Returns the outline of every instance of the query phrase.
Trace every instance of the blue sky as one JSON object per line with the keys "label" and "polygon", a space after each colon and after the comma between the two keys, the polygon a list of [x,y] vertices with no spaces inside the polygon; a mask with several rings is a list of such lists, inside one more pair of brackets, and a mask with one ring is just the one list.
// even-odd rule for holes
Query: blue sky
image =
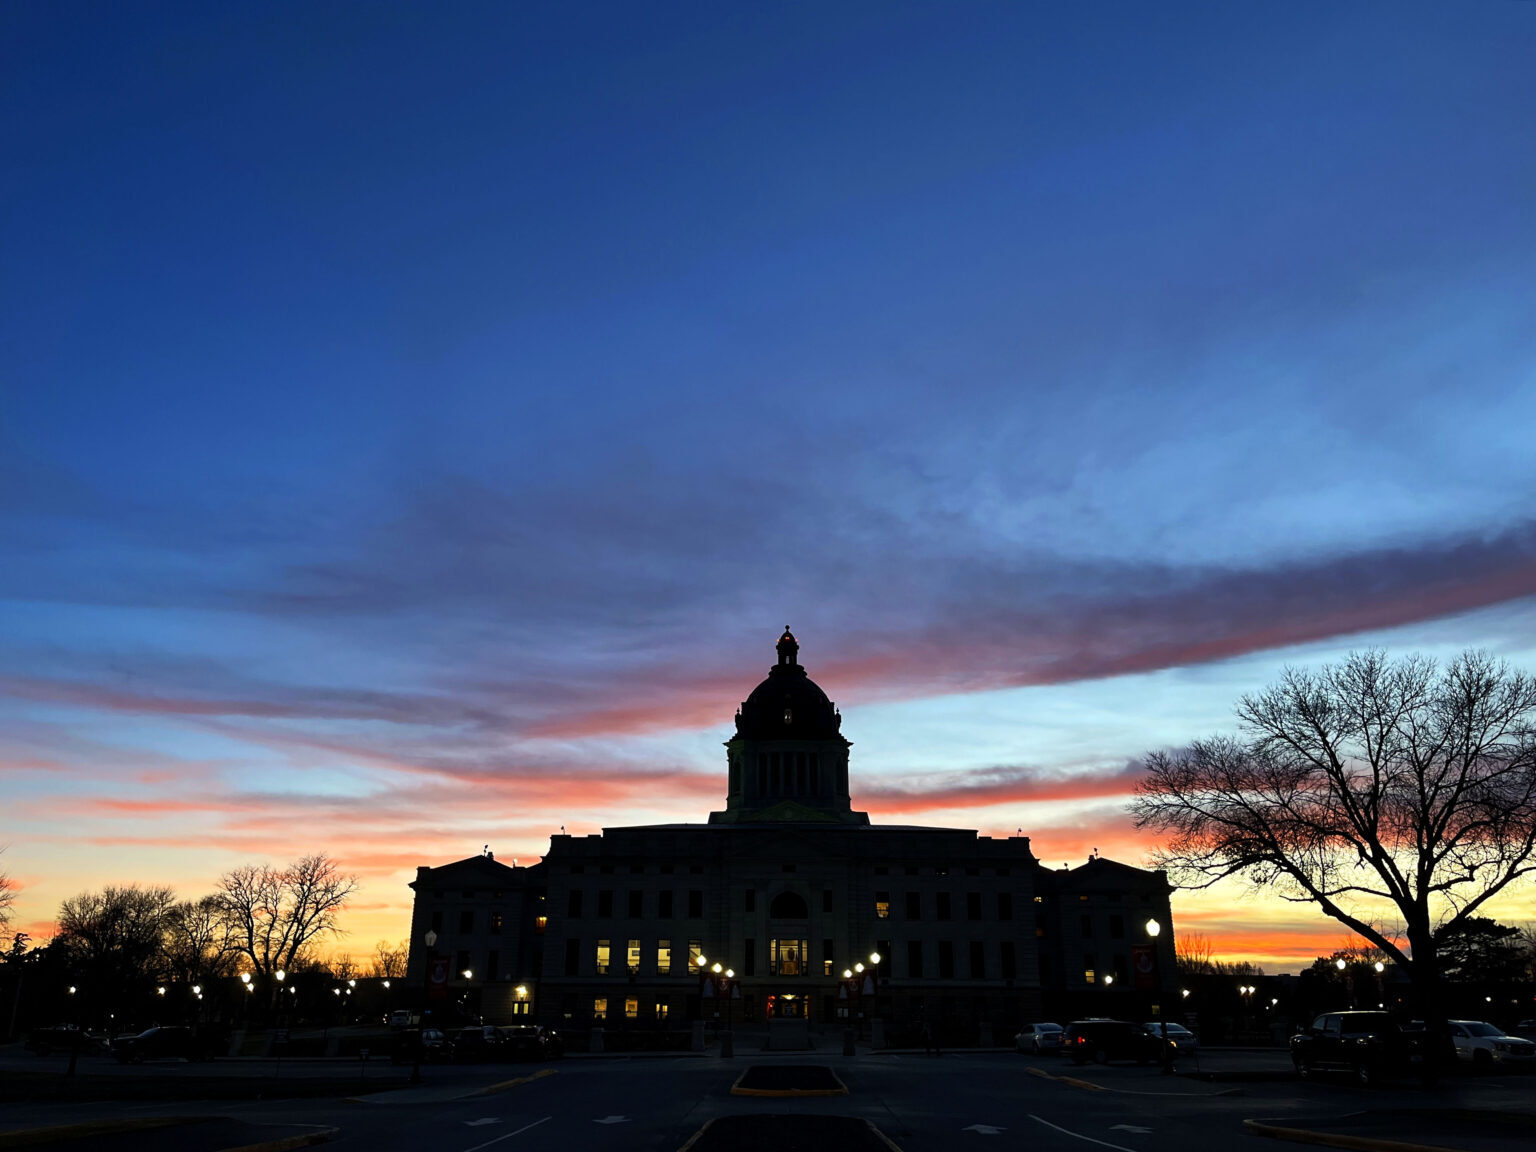
{"label": "blue sky", "polygon": [[[1232,700],[1291,660],[1322,661],[1366,642],[1445,652],[1476,643],[1532,665],[1536,381],[1535,8],[1524,4],[1227,4],[899,5],[10,6],[1,16],[4,269],[0,290],[0,762],[14,803],[5,864],[22,883],[21,920],[41,923],[72,890],[125,877],[203,886],[226,864],[289,852],[304,814],[367,879],[358,933],[399,934],[410,862],[439,862],[498,840],[533,856],[555,826],[701,817],[724,789],[718,745],[788,620],[812,672],[843,705],[873,812],[1029,832],[1044,858],[1074,858],[1096,836],[1135,854],[1115,792],[1138,753],[1226,725]],[[1030,799],[1034,782],[1086,781],[1080,799]]]}

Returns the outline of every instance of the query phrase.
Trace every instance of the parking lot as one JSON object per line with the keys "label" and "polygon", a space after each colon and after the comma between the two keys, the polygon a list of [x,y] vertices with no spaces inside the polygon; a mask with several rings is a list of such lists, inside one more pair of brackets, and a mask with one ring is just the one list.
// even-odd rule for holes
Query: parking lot
{"label": "parking lot", "polygon": [[[1536,1133],[1531,1111],[1536,1078],[1526,1075],[1457,1076],[1429,1094],[1410,1081],[1363,1090],[1344,1077],[1304,1082],[1292,1075],[1285,1051],[1207,1051],[1166,1076],[1157,1067],[1123,1064],[1075,1066],[1057,1057],[1034,1058],[1006,1052],[945,1053],[863,1052],[850,1059],[824,1052],[782,1056],[739,1049],[734,1060],[711,1054],[572,1058],[545,1064],[436,1066],[425,1069],[421,1087],[400,1087],[398,1079],[343,1098],[292,1099],[164,1100],[12,1103],[6,1107],[3,1128],[10,1131],[64,1123],[212,1113],[280,1137],[335,1129],[326,1139],[336,1147],[537,1152],[574,1147],[675,1151],[719,1118],[769,1115],[853,1118],[906,1152],[954,1152],[956,1143],[1055,1149],[1111,1148],[1131,1152],[1176,1152],[1246,1143],[1261,1149],[1263,1125],[1352,1134],[1481,1151],[1528,1146]],[[742,1096],[731,1091],[748,1067],[791,1063],[824,1065],[848,1092],[832,1096]],[[111,1061],[81,1061],[83,1076],[150,1076],[164,1084],[209,1074],[209,1067],[169,1063],[124,1070]],[[97,1134],[87,1143],[70,1141],[60,1147],[102,1148],[170,1147],[141,1133]],[[234,1084],[273,1075],[266,1063],[218,1061],[211,1068]],[[5,1068],[38,1072],[37,1057],[11,1049],[0,1056]],[[283,1074],[321,1076],[322,1061]],[[1475,1118],[1505,1117],[1497,1124]]]}

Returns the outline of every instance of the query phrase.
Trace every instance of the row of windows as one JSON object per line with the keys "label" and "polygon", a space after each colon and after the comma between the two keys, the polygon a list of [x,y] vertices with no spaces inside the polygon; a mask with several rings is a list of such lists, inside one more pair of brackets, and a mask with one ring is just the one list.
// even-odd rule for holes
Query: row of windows
{"label": "row of windows", "polygon": [[[605,996],[592,998],[592,1020],[599,1021],[608,1019],[610,999]],[[640,997],[626,997],[621,1000],[624,1019],[633,1020],[640,1018]],[[664,1000],[658,1000],[649,1005],[653,1017],[658,1021],[664,1021],[670,1016],[670,1005]],[[613,1001],[616,1010],[621,1001],[616,997]]]}
{"label": "row of windows", "polygon": [[[805,901],[799,894],[785,892],[777,895],[770,906],[770,915],[775,918],[804,919],[810,914]],[[626,916],[632,919],[645,918],[646,891],[632,888],[624,893]],[[933,893],[933,917],[941,922],[954,919],[954,901],[952,892]],[[656,892],[656,919],[671,919],[677,915],[676,893],[671,890]],[[966,920],[985,920],[985,898],[982,892],[966,892],[964,903]],[[614,918],[616,892],[611,889],[597,890],[595,916],[600,919]],[[582,919],[586,908],[585,890],[573,889],[567,893],[567,916],[571,919]],[[693,920],[704,916],[704,890],[693,889],[686,892],[686,917]],[[995,893],[996,920],[1011,921],[1014,917],[1014,901],[1012,892]],[[923,920],[923,893],[906,891],[904,909],[907,920]],[[884,891],[874,893],[873,910],[876,919],[890,919],[892,910],[891,893]],[[743,892],[743,909],[750,914],[757,909],[757,891],[750,888]],[[821,907],[822,913],[832,913],[834,905],[834,890],[826,889],[822,892]],[[500,931],[500,914],[493,914],[496,920],[492,931]],[[464,912],[465,924],[469,924],[472,913]]]}
{"label": "row of windows", "polygon": [[[966,866],[952,870],[957,873],[975,877],[985,874],[1006,877],[1011,875],[1013,870],[1010,866],[1000,866],[984,869],[978,866]],[[904,865],[900,870],[903,874],[911,876],[926,874],[943,877],[950,875],[952,869],[946,865],[936,865],[925,868],[917,865]],[[632,863],[622,870],[632,874],[645,874],[651,870],[644,863]],[[601,874],[614,874],[621,869],[613,864],[603,864],[593,870]],[[893,874],[893,866],[880,865],[872,868],[873,874],[882,876]],[[673,874],[676,866],[664,863],[654,869],[661,874]],[[572,864],[568,871],[573,874],[584,874],[588,868],[582,864]],[[705,873],[705,865],[693,864],[688,867],[689,873],[697,875]],[[477,894],[473,892],[464,892],[465,898],[474,898]],[[787,865],[786,870],[793,870],[793,865]],[[438,891],[433,894],[441,897],[442,892]],[[1119,899],[1118,893],[1110,898]]]}
{"label": "row of windows", "polygon": [[[804,919],[809,915],[804,900],[794,893],[781,893],[773,902],[769,914],[775,918]],[[923,919],[922,894],[909,892],[905,894],[905,919],[914,921]],[[949,893],[936,893],[934,904],[935,919],[941,921],[953,920],[953,908]],[[984,919],[982,893],[966,893],[966,920],[977,921]],[[703,915],[703,890],[690,890],[687,895],[687,918],[700,919]],[[1011,921],[1013,917],[1012,893],[998,893],[996,900],[998,921]],[[671,890],[658,893],[658,918],[673,919],[675,906]],[[876,892],[873,910],[877,919],[889,919],[891,915],[890,893]],[[612,918],[614,892],[605,890],[598,893],[597,918]],[[1125,920],[1122,914],[1112,914],[1106,919],[1110,939],[1125,939]],[[493,910],[486,913],[485,930],[492,935],[501,935],[505,922],[503,912]],[[630,918],[643,918],[643,891],[633,890],[628,893],[628,914]],[[462,936],[475,932],[477,913],[471,909],[459,913],[458,930]],[[1094,938],[1099,923],[1091,913],[1080,916],[1080,930],[1082,938]],[[583,893],[577,890],[570,892],[568,915],[577,920],[582,917]],[[432,912],[431,925],[433,931],[442,932],[444,918],[442,910]],[[745,911],[754,912],[756,908],[755,892],[749,889],[744,896]],[[542,934],[547,925],[547,916],[535,917],[535,932]],[[823,912],[831,912],[832,891],[823,892]],[[1045,926],[1036,927],[1036,936],[1046,936]]]}
{"label": "row of windows", "polygon": [[[674,971],[672,940],[659,939],[652,942],[647,966],[647,950],[639,937],[617,942],[602,937],[591,944],[594,975],[696,975],[707,967],[700,939],[689,940],[686,968]],[[814,960],[808,939],[777,936],[767,941],[766,974],[774,977],[835,976],[856,962],[835,957],[834,940],[823,939],[820,960]],[[954,978],[957,973],[955,940],[934,941],[933,968],[927,966],[927,944],[919,939],[906,942],[907,977],[922,978],[930,971],[939,978]],[[742,956],[715,957],[710,963],[726,964],[732,971],[740,963],[742,976],[756,977],[760,953],[757,940],[748,937],[742,943]],[[988,946],[986,941],[968,941],[966,973],[971,978],[988,979]],[[997,947],[998,976],[1007,980],[1017,977],[1017,955],[1014,941],[1001,941]],[[577,937],[566,940],[564,975],[582,975],[583,942]],[[890,941],[876,941],[876,950],[880,956],[876,971],[887,978],[891,973],[892,947]]]}
{"label": "row of windows", "polygon": [[[672,940],[660,939],[653,944],[651,973],[657,975],[680,975],[699,972],[703,965],[702,941],[693,938],[687,942],[687,968],[674,973]],[[613,974],[615,960],[613,942],[608,939],[600,939],[595,942],[593,957],[596,975]],[[640,973],[644,957],[641,939],[631,938],[624,942],[621,956],[622,970],[632,974]],[[579,938],[568,938],[565,943],[564,971],[567,976],[580,975],[582,942]]]}
{"label": "row of windows", "polygon": [[[933,911],[935,920],[946,921],[954,918],[954,905],[951,892],[934,892]],[[965,895],[965,919],[978,922],[984,919],[984,893],[968,891]],[[904,908],[906,920],[923,920],[923,893],[910,891],[905,893]],[[1014,917],[1013,892],[1000,892],[995,894],[996,919],[1010,922]],[[891,896],[889,892],[876,891],[874,901],[874,911],[877,919],[888,919],[891,915]]]}
{"label": "row of windows", "polygon": [[[503,911],[491,910],[485,914],[485,924],[487,933],[493,935],[501,935],[506,921]],[[461,910],[458,920],[458,931],[460,935],[469,935],[475,932],[478,914],[473,910]],[[444,929],[444,914],[441,909],[431,912],[430,925],[434,932],[441,933]],[[536,934],[543,934],[547,926],[547,917],[541,914],[534,917],[534,929]]]}
{"label": "row of windows", "polygon": [[[656,919],[671,919],[677,915],[676,893],[669,889],[656,893]],[[596,918],[605,919],[614,917],[615,892],[609,888],[596,892]],[[686,918],[701,919],[704,914],[704,890],[693,889],[686,892]],[[645,894],[644,890],[632,889],[627,892],[627,917],[633,919],[644,918]],[[567,895],[567,918],[580,919],[584,916],[585,894],[582,889],[571,889]]]}
{"label": "row of windows", "polygon": [[1127,970],[1127,957],[1122,954],[1113,955],[1110,969],[1098,969],[1098,956],[1093,953],[1085,953],[1083,959],[1084,983],[1095,984],[1112,976],[1115,982],[1124,981]]}

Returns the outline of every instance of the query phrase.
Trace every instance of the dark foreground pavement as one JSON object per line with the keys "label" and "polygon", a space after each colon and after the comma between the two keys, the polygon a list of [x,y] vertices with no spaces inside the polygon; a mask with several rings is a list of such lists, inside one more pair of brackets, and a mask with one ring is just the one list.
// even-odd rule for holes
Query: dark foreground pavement
{"label": "dark foreground pavement", "polygon": [[1512,1149],[1536,1149],[1536,1114],[1485,1112],[1448,1108],[1444,1109],[1368,1109],[1349,1114],[1250,1120],[1245,1126],[1256,1135],[1326,1147],[1363,1148],[1362,1142],[1387,1152],[1405,1152],[1409,1149],[1453,1149],[1462,1152],[1505,1152]]}
{"label": "dark foreground pavement", "polygon": [[[1495,1130],[1471,1115],[1531,1112],[1536,1076],[1458,1079],[1427,1095],[1411,1083],[1364,1091],[1348,1081],[1305,1083],[1284,1075],[1284,1052],[1227,1058],[1227,1070],[1248,1077],[1239,1083],[1160,1075],[1156,1067],[1072,1065],[1055,1059],[1036,1060],[1005,1052],[938,1056],[886,1053],[837,1058],[822,1054],[753,1054],[737,1060],[688,1056],[570,1059],[548,1067],[430,1067],[420,1088],[369,1092],[354,1099],[231,1101],[216,1111],[245,1123],[335,1127],[328,1148],[444,1152],[679,1152],[705,1152],[732,1133],[783,1131],[775,1150],[803,1147],[853,1152],[852,1137],[887,1140],[906,1152],[962,1152],[967,1145],[1049,1152],[1168,1152],[1275,1147],[1246,1121],[1286,1127],[1285,1135],[1315,1142],[1332,1137],[1401,1140],[1480,1152],[1536,1147],[1529,1130],[1503,1123]],[[734,1095],[732,1089],[749,1066],[766,1068],[819,1067],[847,1088],[847,1095],[769,1098]],[[165,1112],[166,1103],[109,1101],[71,1106],[41,1101],[6,1106],[0,1128]],[[801,1083],[805,1073],[759,1073],[775,1082]],[[1214,1053],[1202,1059],[1203,1072],[1219,1071],[1222,1063]],[[210,1105],[187,1101],[185,1113],[209,1113]],[[1368,1143],[1349,1146],[1382,1149],[1390,1145]],[[102,1149],[134,1146],[107,1142]]]}
{"label": "dark foreground pavement", "polygon": [[182,1116],[72,1124],[31,1130],[20,1133],[0,1134],[0,1149],[46,1147],[55,1152],[239,1152],[277,1152],[326,1142],[337,1131],[311,1125],[267,1124],[218,1116]]}

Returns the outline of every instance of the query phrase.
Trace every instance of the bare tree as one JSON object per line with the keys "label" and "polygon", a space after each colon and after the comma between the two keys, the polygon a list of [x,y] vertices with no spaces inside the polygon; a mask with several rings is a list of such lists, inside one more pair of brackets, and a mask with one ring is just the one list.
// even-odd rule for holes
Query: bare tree
{"label": "bare tree", "polygon": [[[1203,887],[1227,877],[1242,877],[1269,894],[1317,906],[1400,964],[1414,985],[1428,1021],[1443,1020],[1437,934],[1454,928],[1536,868],[1536,681],[1480,652],[1465,652],[1442,670],[1421,656],[1391,662],[1380,651],[1366,651],[1315,672],[1288,668],[1276,685],[1241,699],[1236,709],[1243,737],[1199,740],[1180,753],[1153,752],[1133,809],[1139,825],[1168,835],[1156,860],[1181,887]],[[1394,910],[1406,933],[1407,947],[1376,918],[1383,906]]]}
{"label": "bare tree", "polygon": [[258,975],[270,976],[278,970],[293,969],[308,945],[324,934],[340,935],[336,919],[357,887],[357,878],[342,873],[324,853],[307,856],[281,869],[247,864],[223,875],[216,898],[236,952],[248,960]]}
{"label": "bare tree", "polygon": [[349,952],[337,952],[330,957],[328,968],[330,975],[338,981],[343,982],[354,979],[359,975],[359,966]]}
{"label": "bare tree", "polygon": [[171,907],[165,917],[162,950],[169,976],[191,983],[205,983],[214,978],[231,974],[237,954],[228,923],[222,912],[219,897],[207,896],[196,901],[182,902]]}
{"label": "bare tree", "polygon": [[122,887],[109,886],[98,892],[85,892],[62,902],[58,916],[59,930],[56,940],[85,990],[84,995],[98,1008],[116,1000],[137,987],[146,986],[158,976],[161,943],[167,914],[175,899],[170,887],[141,887],[135,884]]}
{"label": "bare tree", "polygon": [[380,940],[375,944],[374,955],[369,966],[368,975],[375,978],[400,979],[405,978],[409,947],[409,941],[403,940],[393,944],[385,940]]}
{"label": "bare tree", "polygon": [[[16,892],[15,885],[7,872],[0,871],[0,931],[6,929],[10,924]],[[0,853],[5,850],[0,847]]]}
{"label": "bare tree", "polygon": [[1209,974],[1214,971],[1214,957],[1212,944],[1208,936],[1202,933],[1186,932],[1178,935],[1176,942],[1176,966],[1181,979],[1188,979],[1195,976]]}

